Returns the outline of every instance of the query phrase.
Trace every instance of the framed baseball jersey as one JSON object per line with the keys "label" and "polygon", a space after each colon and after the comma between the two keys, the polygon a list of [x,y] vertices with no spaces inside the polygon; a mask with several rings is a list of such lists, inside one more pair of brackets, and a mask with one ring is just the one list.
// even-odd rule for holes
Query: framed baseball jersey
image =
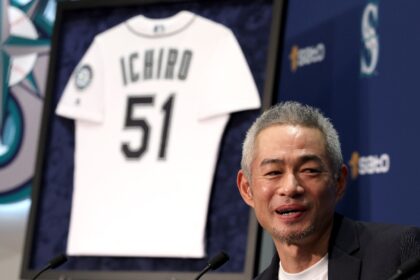
{"label": "framed baseball jersey", "polygon": [[[205,256],[204,240],[208,205],[220,140],[231,112],[260,108],[260,101],[256,86],[242,51],[232,31],[222,25],[187,11],[181,11],[171,17],[163,19],[151,19],[138,15],[97,35],[68,82],[57,109],[59,115],[76,120],[75,179],[67,253],[71,255],[91,255],[201,258]],[[86,238],[86,236],[100,236],[100,238]]]}
{"label": "framed baseball jersey", "polygon": [[207,264],[208,259],[222,250],[230,254],[230,260],[216,271],[206,275],[206,279],[250,280],[258,269],[260,234],[255,217],[241,199],[236,187],[236,173],[240,167],[241,147],[246,131],[261,109],[269,105],[274,79],[266,74],[274,64],[284,1],[277,0],[179,1],[144,0],[58,1],[42,127],[27,236],[22,264],[22,278],[30,278],[56,255],[64,252],[70,257],[67,263],[53,271],[46,272],[46,277],[62,279],[193,279]]}

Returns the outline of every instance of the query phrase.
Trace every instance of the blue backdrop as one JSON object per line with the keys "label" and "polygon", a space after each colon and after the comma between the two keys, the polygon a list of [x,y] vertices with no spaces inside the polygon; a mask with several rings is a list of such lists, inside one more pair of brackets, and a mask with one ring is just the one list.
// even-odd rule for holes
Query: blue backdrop
{"label": "blue backdrop", "polygon": [[397,1],[388,0],[374,1],[363,0],[343,1],[326,0],[312,1],[295,0],[289,2],[283,50],[281,57],[281,70],[278,77],[279,84],[276,101],[295,100],[319,107],[332,120],[340,134],[345,162],[349,167],[347,194],[340,204],[338,211],[353,218],[373,221],[420,225],[420,187],[417,181],[416,157],[420,155],[417,145],[420,141],[420,133],[417,124],[420,99],[418,82],[420,77],[417,70],[420,60],[420,38],[417,34],[420,29],[420,2],[415,0]]}

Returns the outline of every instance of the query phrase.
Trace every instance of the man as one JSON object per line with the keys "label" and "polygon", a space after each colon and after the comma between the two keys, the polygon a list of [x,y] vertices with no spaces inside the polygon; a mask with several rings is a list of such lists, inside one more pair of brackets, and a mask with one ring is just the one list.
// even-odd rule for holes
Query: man
{"label": "man", "polygon": [[335,206],[345,192],[346,184],[347,168],[344,164],[338,135],[332,124],[317,109],[294,102],[285,102],[275,106],[260,116],[250,128],[244,141],[241,168],[237,177],[237,182],[240,193],[245,202],[253,208],[260,224],[272,237],[277,251],[270,266],[255,279],[261,280],[310,279],[324,280],[329,279],[346,279],[387,280],[402,263],[420,255],[420,230],[416,228],[359,222],[353,221],[335,213]]}

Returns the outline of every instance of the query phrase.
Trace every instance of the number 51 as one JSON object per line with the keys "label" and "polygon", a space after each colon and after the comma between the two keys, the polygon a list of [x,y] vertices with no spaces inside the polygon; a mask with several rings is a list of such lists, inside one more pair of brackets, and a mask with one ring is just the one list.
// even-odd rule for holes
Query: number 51
{"label": "number 51", "polygon": [[[129,142],[123,142],[121,148],[123,153],[127,158],[136,159],[140,159],[147,150],[149,142],[151,128],[149,122],[144,118],[134,118],[133,113],[134,106],[152,106],[154,102],[154,96],[143,96],[141,97],[130,97],[128,98],[124,129],[138,129],[141,135],[142,135],[139,140],[140,144],[138,148],[135,149],[131,148]],[[170,95],[161,108],[163,112],[164,116],[159,149],[158,159],[165,159],[167,144],[169,136],[169,125],[171,121],[172,111],[174,100],[174,94]]]}

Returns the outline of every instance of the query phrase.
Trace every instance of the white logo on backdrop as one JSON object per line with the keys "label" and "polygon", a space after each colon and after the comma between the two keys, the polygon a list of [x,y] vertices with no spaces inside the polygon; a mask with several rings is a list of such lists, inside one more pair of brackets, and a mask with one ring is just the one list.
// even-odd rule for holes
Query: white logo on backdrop
{"label": "white logo on backdrop", "polygon": [[378,19],[378,5],[373,3],[369,3],[365,8],[362,17],[362,35],[363,47],[361,57],[361,73],[365,75],[370,75],[374,74],[378,63],[379,57],[379,43],[377,31]]}

